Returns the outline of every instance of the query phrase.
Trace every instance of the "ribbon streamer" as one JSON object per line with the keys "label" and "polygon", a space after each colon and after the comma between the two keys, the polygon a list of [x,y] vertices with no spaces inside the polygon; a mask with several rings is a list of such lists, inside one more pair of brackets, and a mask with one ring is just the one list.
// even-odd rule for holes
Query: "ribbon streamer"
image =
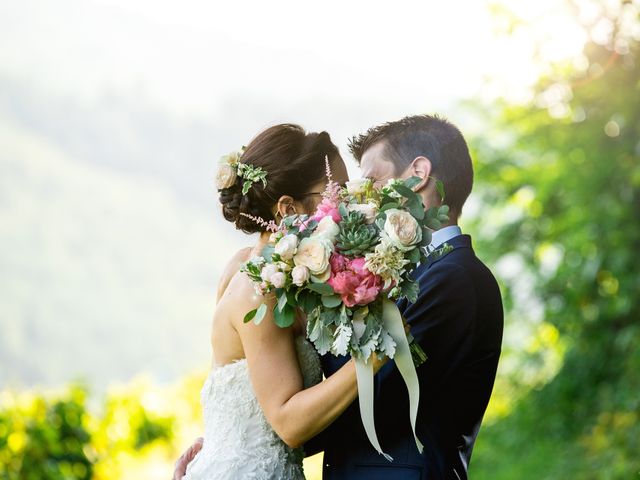
{"label": "ribbon streamer", "polygon": [[396,352],[394,358],[397,367],[407,387],[409,396],[410,416],[411,426],[418,451],[422,454],[424,446],[417,437],[415,427],[416,423],[420,392],[418,379],[411,353],[401,314],[396,304],[386,299],[383,304],[383,325],[389,333],[396,343]]}
{"label": "ribbon streamer", "polygon": [[[423,446],[415,432],[415,427],[419,398],[419,383],[409,346],[400,312],[396,304],[385,299],[383,305],[383,326],[389,333],[396,343],[396,351],[394,358],[397,367],[407,387],[409,395],[411,425],[418,452],[423,453]],[[371,362],[367,363],[362,358],[356,358],[355,361],[361,419],[369,441],[379,454],[383,455],[389,462],[394,461],[391,456],[383,452],[378,440],[375,428],[373,402],[374,404],[373,383],[373,366]],[[364,332],[365,327],[363,318],[358,317],[353,319],[353,328],[355,337],[358,341]]]}
{"label": "ribbon streamer", "polygon": [[389,455],[383,452],[376,435],[374,419],[373,400],[374,402],[373,381],[373,366],[372,362],[365,363],[362,359],[355,359],[359,401],[361,417],[368,439],[379,454],[383,455],[388,461],[392,462],[393,458]]}

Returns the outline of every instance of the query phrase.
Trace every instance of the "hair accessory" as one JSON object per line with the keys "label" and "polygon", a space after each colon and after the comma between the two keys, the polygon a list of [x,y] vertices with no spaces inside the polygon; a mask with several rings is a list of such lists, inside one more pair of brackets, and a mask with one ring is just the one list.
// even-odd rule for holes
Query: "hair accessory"
{"label": "hair accessory", "polygon": [[216,178],[216,183],[218,190],[229,188],[234,185],[238,177],[243,179],[242,190],[242,194],[245,196],[253,184],[260,181],[265,188],[267,185],[267,173],[264,169],[239,161],[244,151],[245,146],[239,151],[232,152],[227,155],[221,157]]}

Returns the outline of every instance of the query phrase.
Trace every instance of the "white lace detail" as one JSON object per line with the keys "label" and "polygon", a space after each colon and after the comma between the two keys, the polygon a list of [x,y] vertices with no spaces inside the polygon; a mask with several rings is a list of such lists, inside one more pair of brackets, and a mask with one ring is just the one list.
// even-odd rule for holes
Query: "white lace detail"
{"label": "white lace detail", "polygon": [[[267,480],[275,479],[290,480],[298,480],[305,479],[302,464],[304,453],[301,448],[293,449],[287,446],[276,434],[268,423],[256,399],[249,377],[246,359],[243,359],[211,370],[201,390],[201,398],[205,430],[203,447],[189,465],[183,480],[229,480],[244,479]],[[305,389],[321,381],[322,375],[319,358],[313,346],[301,336],[295,341]]]}

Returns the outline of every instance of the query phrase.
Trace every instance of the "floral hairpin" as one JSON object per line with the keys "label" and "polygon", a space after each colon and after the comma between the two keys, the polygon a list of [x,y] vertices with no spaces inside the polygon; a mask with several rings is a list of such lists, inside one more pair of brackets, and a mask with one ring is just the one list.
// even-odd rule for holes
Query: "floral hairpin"
{"label": "floral hairpin", "polygon": [[245,147],[240,150],[221,157],[216,178],[216,182],[218,190],[229,188],[234,185],[238,177],[243,179],[242,190],[242,194],[246,195],[253,184],[260,181],[265,188],[267,185],[267,172],[261,168],[239,161],[242,155]]}

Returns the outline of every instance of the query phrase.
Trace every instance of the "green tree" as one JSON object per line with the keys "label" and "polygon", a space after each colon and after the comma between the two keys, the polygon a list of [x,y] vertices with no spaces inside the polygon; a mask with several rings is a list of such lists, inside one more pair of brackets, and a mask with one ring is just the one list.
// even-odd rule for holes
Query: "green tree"
{"label": "green tree", "polygon": [[[471,469],[475,477],[491,479],[538,478],[635,479],[640,470],[640,175],[640,81],[639,4],[623,1],[612,18],[601,18],[612,27],[607,43],[588,42],[583,53],[589,64],[580,69],[560,65],[537,85],[535,102],[529,105],[503,106],[494,127],[474,141],[481,202],[480,221],[475,226],[478,250],[491,263],[510,266],[514,274],[503,282],[509,324],[521,323],[528,313],[519,308],[518,291],[524,289],[540,304],[541,320],[555,327],[564,346],[563,359],[556,375],[522,395],[508,416],[483,429]],[[540,349],[532,349],[510,378],[514,393],[523,388],[519,374],[532,365],[534,370],[544,363]],[[493,228],[482,226],[493,218]],[[500,145],[487,139],[500,138]]]}

